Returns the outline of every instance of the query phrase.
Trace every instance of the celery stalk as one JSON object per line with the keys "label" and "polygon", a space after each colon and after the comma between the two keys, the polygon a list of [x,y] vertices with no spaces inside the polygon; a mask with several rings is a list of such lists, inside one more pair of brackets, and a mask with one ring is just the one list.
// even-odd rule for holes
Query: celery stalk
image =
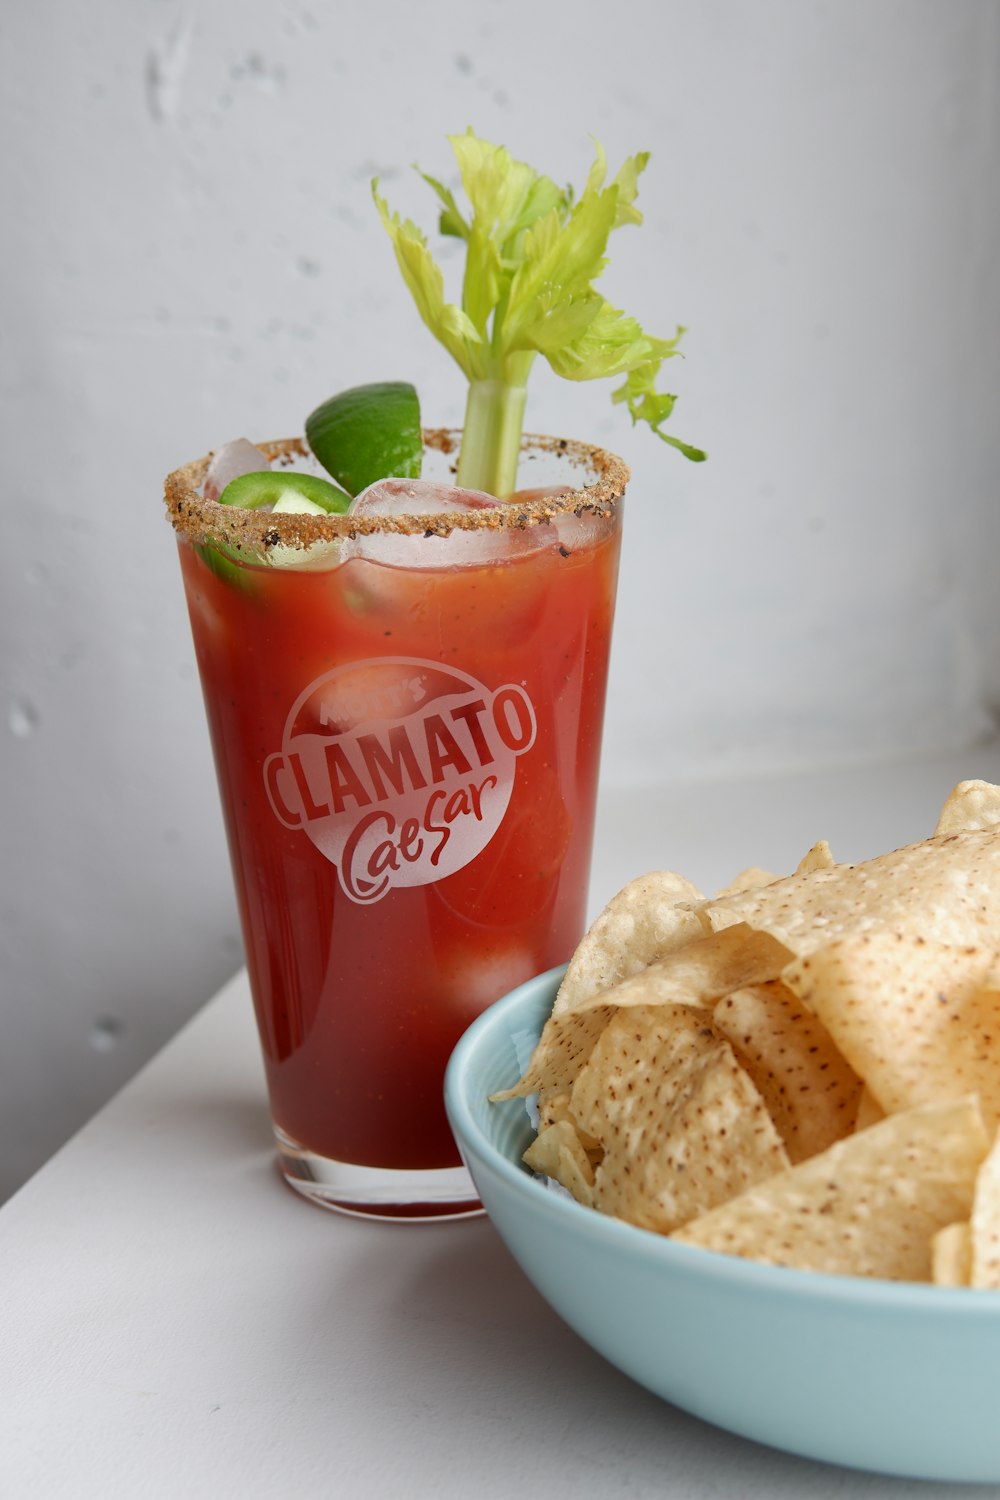
{"label": "celery stalk", "polygon": [[515,488],[528,374],[537,354],[559,375],[572,381],[624,376],[611,398],[627,405],[633,422],[644,421],[663,440],[697,462],[705,453],[661,430],[677,398],[656,388],[662,363],[677,354],[682,328],[669,340],[647,335],[635,319],[612,307],[592,285],[606,265],[607,240],[614,228],[643,222],[634,202],[648,153],[628,158],[611,182],[600,146],[581,194],[565,189],[471,132],[450,138],[470,211],[464,213],[447,186],[422,173],[441,203],[439,231],[466,241],[466,260],[460,303],[445,301],[443,275],[420,228],[391,211],[373,182],[374,203],[391,238],[398,264],[422,319],[463,370],[470,384],[457,482],[502,496]]}
{"label": "celery stalk", "polygon": [[525,385],[510,385],[498,378],[471,381],[469,388],[456,479],[460,487],[480,490],[493,495],[506,496],[516,488],[516,478],[527,393]]}

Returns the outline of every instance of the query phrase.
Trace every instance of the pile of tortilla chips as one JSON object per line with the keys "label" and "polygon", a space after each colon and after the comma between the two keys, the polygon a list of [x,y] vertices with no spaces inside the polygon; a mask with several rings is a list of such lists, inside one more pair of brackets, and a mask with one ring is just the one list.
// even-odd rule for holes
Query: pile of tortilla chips
{"label": "pile of tortilla chips", "polygon": [[788,879],[753,869],[708,901],[680,875],[654,872],[631,883],[606,908],[576,951],[524,1078],[500,1098],[538,1094],[539,1129],[524,1161],[596,1209],[692,1245],[775,1264],[836,1273],[984,1288],[1000,1286],[1000,787],[965,781],[949,797],[932,839],[854,866],[837,865],[824,842],[815,846]]}

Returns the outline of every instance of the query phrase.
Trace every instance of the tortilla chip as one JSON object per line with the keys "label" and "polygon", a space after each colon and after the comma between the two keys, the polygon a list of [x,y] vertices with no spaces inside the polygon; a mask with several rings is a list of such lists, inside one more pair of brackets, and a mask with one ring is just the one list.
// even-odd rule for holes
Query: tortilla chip
{"label": "tortilla chip", "polygon": [[975,1098],[924,1106],[893,1116],[858,1135],[849,1136],[822,1153],[702,1216],[673,1235],[677,1241],[759,1261],[816,1271],[915,1281],[929,1281],[932,1274],[932,1237],[943,1228],[970,1215],[977,1173],[989,1143]]}
{"label": "tortilla chip", "polygon": [[946,800],[935,831],[935,837],[961,831],[980,831],[995,828],[1000,824],[1000,787],[980,780],[968,780],[957,785]]}
{"label": "tortilla chip", "polygon": [[757,933],[740,922],[720,932],[705,936],[699,927],[700,938],[599,995],[596,1001],[583,1002],[579,1008],[584,1010],[595,1003],[624,1007],[669,1004],[708,1006],[737,987],[767,982],[782,972],[791,957],[788,950],[764,933]]}
{"label": "tortilla chip", "polygon": [[756,930],[767,932],[801,958],[836,940],[879,931],[902,932],[944,943],[988,945],[1000,926],[1000,827],[937,837],[854,866],[838,865],[797,874],[766,887],[705,903],[700,910],[705,925],[715,931],[742,920]]}
{"label": "tortilla chip", "polygon": [[697,940],[609,989],[578,1000],[573,1008],[553,1012],[543,1030],[526,1072],[516,1086],[493,1097],[496,1101],[535,1093],[559,1093],[569,1090],[613,1013],[618,1009],[664,1005],[708,1005],[738,986],[762,982],[781,972],[787,963],[789,952],[767,935],[737,924],[720,933],[706,935],[696,920]]}
{"label": "tortilla chip", "polygon": [[515,1086],[490,1096],[491,1102],[500,1102],[517,1097],[526,1097],[534,1093],[557,1095],[568,1092],[581,1069],[586,1063],[594,1046],[615,1011],[614,1006],[600,1005],[590,1009],[550,1016],[544,1027],[525,1073]]}
{"label": "tortilla chip", "polygon": [[877,1101],[866,1084],[862,1089],[858,1102],[858,1106],[854,1126],[854,1131],[861,1131],[883,1120],[886,1116],[886,1112]]}
{"label": "tortilla chip", "polygon": [[586,934],[574,954],[555,1000],[553,1016],[575,1008],[686,943],[703,935],[703,926],[690,907],[703,899],[695,886],[680,876],[666,871],[649,873],[629,883],[607,905]]}
{"label": "tortilla chip", "polygon": [[834,868],[836,863],[832,855],[828,842],[824,839],[817,841],[802,859],[796,869],[795,874],[801,875],[810,873],[814,871]]}
{"label": "tortilla chip", "polygon": [[712,1014],[715,1025],[727,1037],[764,1101],[793,1165],[823,1150],[853,1130],[863,1083],[841,1055],[822,1023],[779,981],[760,986],[738,990],[718,1002]]}
{"label": "tortilla chip", "polygon": [[533,1143],[524,1154],[523,1160],[532,1170],[555,1180],[568,1190],[578,1201],[592,1207],[594,1171],[586,1151],[570,1120],[564,1119],[541,1130]]}
{"label": "tortilla chip", "polygon": [[570,1110],[570,1095],[567,1091],[554,1092],[547,1091],[540,1093],[538,1103],[538,1135],[549,1126],[568,1121],[573,1128],[574,1134],[581,1144],[586,1154],[595,1163],[600,1160],[601,1152],[598,1142],[593,1138],[579,1132]]}
{"label": "tortilla chip", "polygon": [[788,967],[783,980],[821,1020],[838,1048],[888,1115],[918,1105],[978,1093],[988,1128],[992,1129],[1000,1120],[1000,983],[994,977],[1000,956],[991,949],[935,943],[910,934],[875,932],[863,937],[835,942]]}
{"label": "tortilla chip", "polygon": [[593,1206],[638,1225],[664,1233],[788,1166],[788,1158],[762,1100],[728,1044],[699,1008],[669,1006],[619,1010],[609,1023],[573,1088],[569,1109],[580,1130],[598,1141],[604,1155],[594,1174]]}
{"label": "tortilla chip", "polygon": [[970,1226],[968,1222],[958,1222],[949,1225],[938,1231],[932,1238],[932,1280],[937,1285],[956,1287],[964,1287],[970,1284],[972,1253]]}
{"label": "tortilla chip", "polygon": [[570,1118],[569,1111],[569,1092],[565,1090],[547,1090],[544,1095],[544,1101],[540,1094],[539,1101],[537,1130],[539,1134],[548,1126]]}
{"label": "tortilla chip", "polygon": [[935,837],[851,867],[836,864],[825,840],[812,847],[789,878],[753,866],[707,902],[681,876],[659,871],[631,883],[602,911],[574,957],[527,1070],[519,1084],[495,1098],[538,1094],[538,1135],[525,1160],[595,1208],[691,1244],[774,1263],[834,1272],[1000,1289],[1000,1143],[987,1153],[1000,1124],[1000,787],[971,781],[960,784],[945,803]]}
{"label": "tortilla chip", "polygon": [[1000,1133],[998,1133],[990,1151],[978,1174],[971,1220],[971,1263],[970,1284],[977,1288],[1000,1288]]}

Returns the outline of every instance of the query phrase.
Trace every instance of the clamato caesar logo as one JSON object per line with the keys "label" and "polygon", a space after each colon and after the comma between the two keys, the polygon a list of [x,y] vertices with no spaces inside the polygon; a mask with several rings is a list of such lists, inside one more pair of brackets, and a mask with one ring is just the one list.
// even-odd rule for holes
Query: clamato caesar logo
{"label": "clamato caesar logo", "polygon": [[371,905],[393,888],[428,884],[460,870],[482,851],[499,828],[511,799],[517,758],[532,746],[536,730],[535,710],[523,685],[507,684],[492,690],[457,668],[419,659],[398,657],[367,660],[339,668],[313,681],[299,696],[287,716],[280,750],[269,755],[262,771],[273,812],[286,828],[302,831],[336,868],[344,892],[355,902]]}

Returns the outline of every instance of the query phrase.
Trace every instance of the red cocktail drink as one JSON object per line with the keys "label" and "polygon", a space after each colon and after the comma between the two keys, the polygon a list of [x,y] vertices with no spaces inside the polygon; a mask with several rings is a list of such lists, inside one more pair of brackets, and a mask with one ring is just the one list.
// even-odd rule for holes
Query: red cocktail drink
{"label": "red cocktail drink", "polygon": [[[618,554],[624,467],[607,455],[562,445],[578,467],[568,476],[571,498],[516,498],[476,523],[369,524],[350,516],[233,515],[198,493],[203,464],[171,476],[168,486],[216,762],[281,1164],[292,1185],[324,1204],[395,1217],[467,1211],[472,1195],[444,1116],[440,1087],[448,1054],[468,1023],[501,993],[568,957],[583,931]],[[312,542],[312,560],[296,566],[289,548]]]}

